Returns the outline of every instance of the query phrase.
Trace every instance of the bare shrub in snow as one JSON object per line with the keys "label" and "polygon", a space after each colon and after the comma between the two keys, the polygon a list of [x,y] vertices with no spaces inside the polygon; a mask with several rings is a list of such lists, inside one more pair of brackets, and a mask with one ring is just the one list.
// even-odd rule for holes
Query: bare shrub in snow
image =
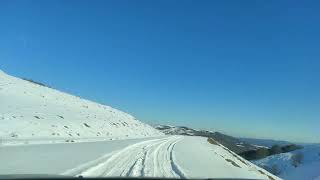
{"label": "bare shrub in snow", "polygon": [[91,127],[86,123],[84,123],[84,127],[85,126],[89,128]]}
{"label": "bare shrub in snow", "polygon": [[15,138],[19,137],[18,136],[16,133],[12,132],[11,134],[10,132],[10,137]]}
{"label": "bare shrub in snow", "polygon": [[36,84],[41,86],[48,87],[48,86],[42,83],[32,80],[33,79],[22,78],[23,80],[31,82],[31,83]]}
{"label": "bare shrub in snow", "polygon": [[232,165],[236,167],[241,168],[241,166],[240,166],[236,163],[230,159],[225,159],[226,161],[231,163]]}
{"label": "bare shrub in snow", "polygon": [[213,139],[212,138],[208,138],[207,140],[210,144],[219,145],[219,143],[218,143]]}

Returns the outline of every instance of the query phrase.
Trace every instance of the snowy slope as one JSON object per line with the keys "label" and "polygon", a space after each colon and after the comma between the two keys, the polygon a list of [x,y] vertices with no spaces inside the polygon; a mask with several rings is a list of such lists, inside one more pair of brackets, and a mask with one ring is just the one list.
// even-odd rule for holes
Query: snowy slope
{"label": "snowy slope", "polygon": [[[320,144],[313,145],[307,145],[302,149],[291,152],[274,155],[260,160],[254,161],[255,164],[270,169],[274,166],[275,169],[275,166],[280,176],[284,179],[293,180],[297,179],[298,180],[316,180],[320,179]],[[296,167],[292,166],[292,156],[299,153],[303,153],[303,159],[301,164]]]}
{"label": "snowy slope", "polygon": [[[67,143],[32,145],[4,146],[0,150],[0,155],[3,155],[3,160],[9,163],[0,163],[0,174],[57,174],[70,176],[99,177],[117,177],[121,176],[140,177],[203,178],[236,178],[259,179],[280,179],[236,155],[221,145],[210,144],[205,137],[175,136],[160,136],[162,137],[143,138],[137,139],[93,142]],[[28,165],[33,164],[33,166]]]}
{"label": "snowy slope", "polygon": [[17,78],[8,75],[0,71],[0,139],[3,144],[13,142],[36,140],[52,140],[67,139],[71,140],[96,138],[113,139],[122,139],[163,135],[161,132],[137,120],[128,114],[107,106],[99,104],[46,87]]}

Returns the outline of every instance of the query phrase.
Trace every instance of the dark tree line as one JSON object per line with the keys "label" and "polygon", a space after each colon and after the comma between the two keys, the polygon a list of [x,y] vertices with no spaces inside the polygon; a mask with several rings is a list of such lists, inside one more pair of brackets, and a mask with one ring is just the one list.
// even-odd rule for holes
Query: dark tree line
{"label": "dark tree line", "polygon": [[244,152],[240,153],[239,155],[248,160],[255,160],[264,158],[268,156],[283,153],[290,152],[298,149],[302,149],[303,147],[298,145],[292,144],[288,145],[280,146],[279,145],[275,145],[270,148],[260,148],[255,150],[251,150]]}

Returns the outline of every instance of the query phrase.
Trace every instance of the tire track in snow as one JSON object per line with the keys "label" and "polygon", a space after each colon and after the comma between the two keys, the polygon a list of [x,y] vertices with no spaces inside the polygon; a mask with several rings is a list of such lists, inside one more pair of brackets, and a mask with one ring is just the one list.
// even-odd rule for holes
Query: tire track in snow
{"label": "tire track in snow", "polygon": [[[143,147],[141,152],[139,154],[135,159],[136,159],[129,169],[126,169],[126,167],[132,163],[126,160],[125,160],[123,165],[117,167],[121,168],[125,167],[125,169],[121,174],[117,173],[110,172],[105,175],[108,176],[122,176],[145,177],[168,177],[183,178],[185,177],[178,165],[173,162],[172,153],[174,146],[178,141],[182,139],[181,137],[176,137],[172,137],[166,138],[152,144],[149,144]],[[129,157],[134,156],[132,152]],[[140,155],[143,154],[143,156]]]}
{"label": "tire track in snow", "polygon": [[170,155],[173,150],[173,145],[182,139],[181,137],[174,137],[169,140],[163,143],[153,150],[153,155],[149,156],[150,160],[148,161],[147,162],[147,167],[152,168],[151,173],[149,173],[149,176],[156,177],[166,177],[183,178],[184,176],[180,173],[175,170],[174,166],[171,165],[175,164],[172,161],[171,155]]}
{"label": "tire track in snow", "polygon": [[174,173],[170,167],[170,163],[166,157],[166,155],[170,153],[166,151],[166,147],[170,145],[172,143],[177,140],[177,137],[171,137],[164,141],[163,141],[156,146],[154,146],[147,151],[146,156],[144,160],[143,170],[143,174],[144,176],[153,177],[179,177],[178,175]]}
{"label": "tire track in snow", "polygon": [[100,177],[107,176],[125,176],[127,171],[129,171],[130,167],[134,164],[134,160],[138,158],[141,154],[141,149],[142,151],[143,147],[148,145],[149,144],[153,144],[163,139],[157,139],[155,140],[150,140],[141,142],[127,147],[115,153],[111,156],[104,162],[95,166],[93,166],[84,171],[77,175],[81,175],[85,177],[90,176]]}
{"label": "tire track in snow", "polygon": [[187,178],[181,167],[176,163],[175,164],[175,160],[174,151],[173,150],[177,142],[175,142],[172,146],[172,147],[170,151],[170,158],[171,166],[174,172],[180,176],[180,178],[186,179]]}
{"label": "tire track in snow", "polygon": [[91,163],[89,168],[83,170],[76,175],[81,175],[85,177],[106,177],[104,176],[111,177],[109,176],[117,177],[121,176],[138,177],[163,177],[186,178],[180,167],[174,162],[173,151],[175,144],[182,139],[182,137],[176,136],[171,136],[169,137],[141,142],[127,147],[117,152],[110,154],[108,159],[103,162],[99,161],[100,162],[94,165]]}
{"label": "tire track in snow", "polygon": [[134,163],[130,168],[128,172],[127,170],[126,176],[141,177],[145,176],[145,173],[146,175],[144,168],[145,170],[145,163],[147,156],[149,153],[150,149],[151,149],[155,146],[164,142],[166,140],[162,140],[162,141],[157,142],[153,144],[148,145],[142,148],[143,150],[143,152],[141,154],[143,153],[143,155],[136,159]]}

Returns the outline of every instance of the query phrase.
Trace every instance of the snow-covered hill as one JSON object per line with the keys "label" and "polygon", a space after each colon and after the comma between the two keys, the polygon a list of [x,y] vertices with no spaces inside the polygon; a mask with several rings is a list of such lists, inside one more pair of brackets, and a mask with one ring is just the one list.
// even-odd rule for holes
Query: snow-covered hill
{"label": "snow-covered hill", "polygon": [[0,70],[0,141],[3,143],[18,142],[20,141],[25,142],[31,140],[64,140],[73,141],[81,139],[99,138],[110,139],[124,139],[141,137],[158,136],[163,134],[157,130],[137,120],[132,116],[113,108],[86,100],[40,85],[8,75]]}
{"label": "snow-covered hill", "polygon": [[[320,144],[315,144],[313,145],[305,145],[303,149],[297,150],[292,152],[279,154],[268,157],[260,160],[254,161],[255,164],[268,169],[284,179],[293,180],[320,180]],[[293,161],[294,157],[298,157],[296,156],[300,156],[301,164],[296,163],[294,167]]]}

